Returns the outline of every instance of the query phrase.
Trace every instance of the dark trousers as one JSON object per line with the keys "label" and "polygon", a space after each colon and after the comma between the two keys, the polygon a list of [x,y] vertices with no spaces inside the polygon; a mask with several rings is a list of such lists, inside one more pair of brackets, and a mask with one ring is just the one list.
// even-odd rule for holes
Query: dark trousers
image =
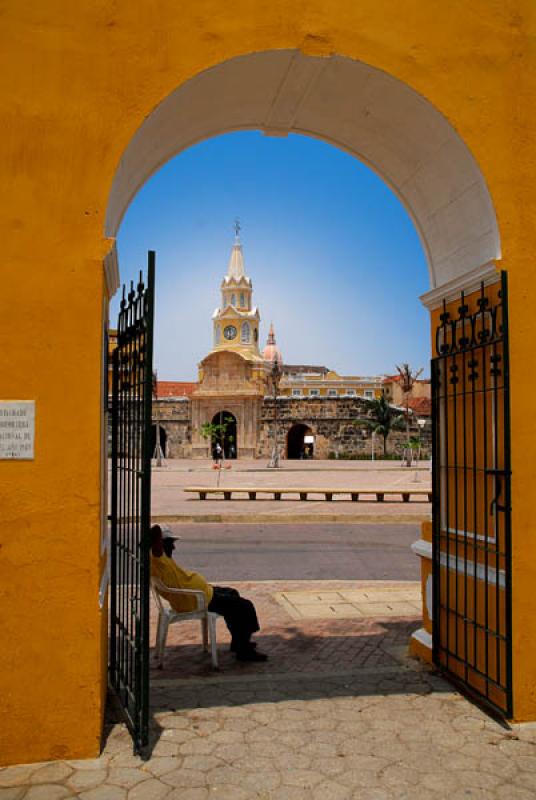
{"label": "dark trousers", "polygon": [[236,589],[214,586],[212,599],[208,607],[209,611],[222,615],[232,636],[232,646],[236,653],[247,648],[252,634],[260,629],[255,608],[251,601],[242,597]]}

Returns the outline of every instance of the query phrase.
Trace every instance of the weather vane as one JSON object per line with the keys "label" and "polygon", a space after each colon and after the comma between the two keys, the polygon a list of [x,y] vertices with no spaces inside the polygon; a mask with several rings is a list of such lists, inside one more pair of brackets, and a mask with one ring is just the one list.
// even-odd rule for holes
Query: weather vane
{"label": "weather vane", "polygon": [[238,216],[235,220],[234,226],[235,228],[235,233],[236,237],[239,237],[240,232],[241,228],[240,222]]}

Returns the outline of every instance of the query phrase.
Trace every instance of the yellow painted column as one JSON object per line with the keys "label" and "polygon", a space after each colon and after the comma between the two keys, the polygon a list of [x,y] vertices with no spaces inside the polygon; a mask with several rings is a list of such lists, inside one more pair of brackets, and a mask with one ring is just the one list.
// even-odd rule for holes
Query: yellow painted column
{"label": "yellow painted column", "polygon": [[51,250],[39,255],[37,245],[34,259],[17,261],[2,277],[2,296],[10,301],[2,304],[0,360],[2,399],[35,399],[35,458],[30,461],[0,461],[0,507],[1,511],[0,592],[2,653],[0,675],[0,764],[97,755],[99,751],[106,679],[106,617],[98,605],[102,561],[100,550],[101,421],[102,417],[101,326],[103,287],[102,261],[57,259],[52,272]]}

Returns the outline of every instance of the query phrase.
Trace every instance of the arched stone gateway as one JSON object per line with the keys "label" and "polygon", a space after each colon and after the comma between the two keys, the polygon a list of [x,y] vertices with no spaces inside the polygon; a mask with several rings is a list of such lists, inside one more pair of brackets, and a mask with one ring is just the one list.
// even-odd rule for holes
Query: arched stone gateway
{"label": "arched stone gateway", "polygon": [[233,413],[223,410],[216,413],[212,419],[212,423],[216,428],[217,431],[212,440],[211,448],[213,458],[218,457],[217,444],[222,449],[225,459],[236,459],[238,454],[237,449],[237,420]]}
{"label": "arched stone gateway", "polygon": [[308,425],[301,423],[296,423],[289,429],[286,440],[287,446],[287,459],[308,459],[314,457],[314,437],[312,429]]}
{"label": "arched stone gateway", "polygon": [[161,452],[161,456],[165,458],[167,453],[167,441],[168,437],[165,429],[161,424],[157,425],[153,423],[151,431],[151,451],[153,458],[157,457],[156,445],[157,441],[157,428],[159,431],[159,435]]}

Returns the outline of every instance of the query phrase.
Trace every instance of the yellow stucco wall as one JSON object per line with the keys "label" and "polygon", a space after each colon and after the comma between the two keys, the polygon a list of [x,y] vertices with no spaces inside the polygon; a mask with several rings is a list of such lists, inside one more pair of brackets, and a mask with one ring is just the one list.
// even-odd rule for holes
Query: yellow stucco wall
{"label": "yellow stucco wall", "polygon": [[[104,653],[98,595],[101,565],[100,546],[100,478],[101,320],[103,278],[100,260],[80,259],[80,264],[55,271],[49,258],[36,252],[34,262],[26,263],[19,280],[7,269],[10,303],[2,304],[2,395],[8,398],[30,398],[36,401],[35,459],[31,462],[0,462],[1,549],[0,554],[1,659],[0,680],[0,764],[98,753],[103,702],[102,682]],[[10,343],[7,353],[4,342],[19,328],[18,347]]]}
{"label": "yellow stucco wall", "polygon": [[102,258],[110,244],[103,240],[103,223],[109,190],[120,156],[145,117],[177,86],[200,71],[234,56],[267,49],[298,48],[314,56],[335,53],[359,59],[394,75],[424,95],[449,119],[476,157],[487,180],[498,216],[504,260],[510,275],[513,464],[514,596],[514,664],[517,718],[536,717],[536,643],[532,588],[536,583],[532,506],[536,421],[532,411],[533,291],[536,280],[534,228],[536,161],[532,142],[536,113],[533,81],[536,64],[533,0],[409,0],[402,5],[396,0],[310,0],[306,3],[201,0],[182,2],[140,0],[77,4],[66,0],[36,0],[29,4],[8,0],[1,10],[3,120],[0,128],[2,189],[0,223],[3,263],[0,299],[0,369],[2,398],[37,399],[37,453],[33,463],[0,463],[2,629],[8,645],[2,644],[0,755],[3,762],[95,754],[101,715],[101,619],[97,600],[99,573],[99,480]]}

